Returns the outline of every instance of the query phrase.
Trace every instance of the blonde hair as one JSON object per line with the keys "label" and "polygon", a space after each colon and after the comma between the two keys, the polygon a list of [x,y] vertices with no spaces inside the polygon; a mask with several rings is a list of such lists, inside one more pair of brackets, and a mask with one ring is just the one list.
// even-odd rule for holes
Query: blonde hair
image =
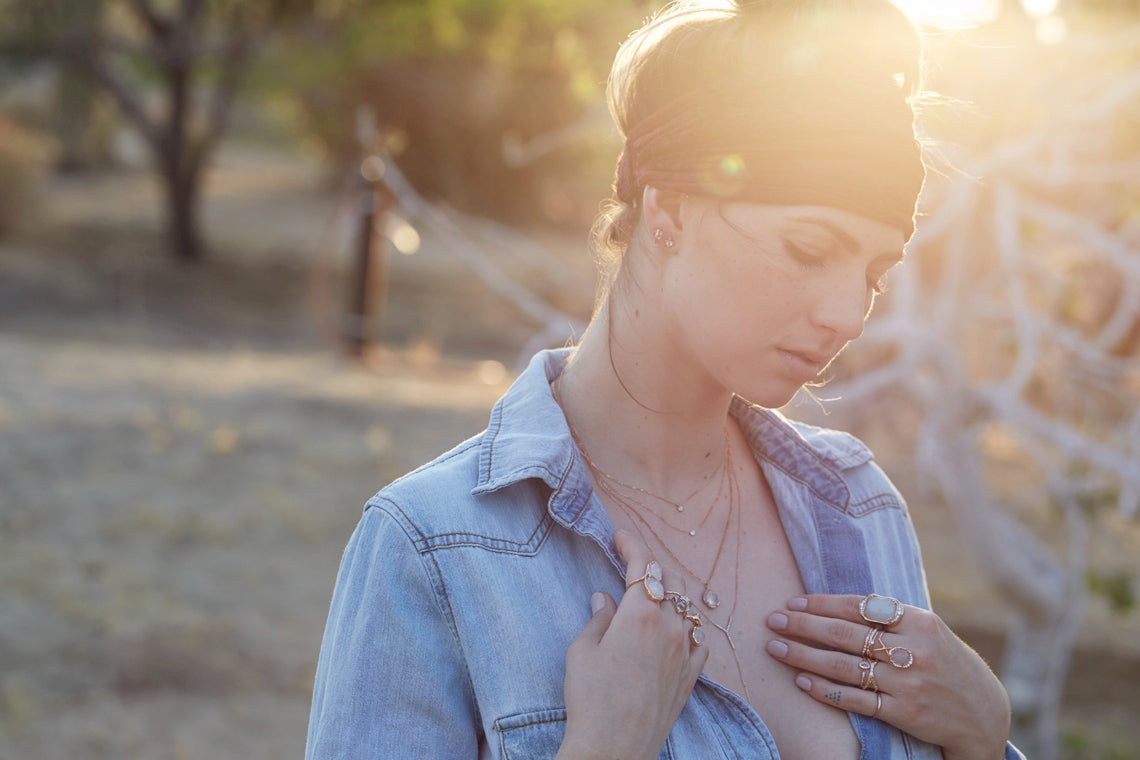
{"label": "blonde hair", "polygon": [[[913,119],[908,101],[919,91],[921,44],[913,24],[888,0],[758,0],[737,3],[730,0],[679,0],[669,4],[619,46],[607,84],[607,98],[613,121],[628,145],[622,160],[629,161],[630,138],[635,132],[662,128],[661,120],[677,122],[674,143],[683,145],[702,129],[689,126],[719,117],[744,122],[733,126],[735,133],[746,132],[752,124],[734,102],[743,95],[757,114],[800,109],[797,118],[824,123],[836,139],[824,147],[833,154],[844,149],[845,125],[828,124],[830,113],[822,112],[817,101],[805,106],[801,99],[802,71],[811,69],[816,80],[827,79],[830,87],[850,88],[857,107],[865,82],[891,79],[903,90],[894,96]],[[592,243],[605,281],[610,280],[619,267],[640,218],[639,193],[645,183],[635,183],[622,190],[624,168],[620,164],[614,197],[605,203],[593,226]],[[882,119],[896,125],[903,116],[892,106]],[[881,103],[881,97],[866,106],[871,111]],[[704,109],[699,119],[692,116],[694,108]]]}

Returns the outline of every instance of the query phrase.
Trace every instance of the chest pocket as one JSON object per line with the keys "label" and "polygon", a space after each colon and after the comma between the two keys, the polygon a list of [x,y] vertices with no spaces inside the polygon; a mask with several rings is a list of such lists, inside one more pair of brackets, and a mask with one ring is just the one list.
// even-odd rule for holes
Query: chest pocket
{"label": "chest pocket", "polygon": [[[501,757],[505,760],[550,760],[557,754],[565,734],[566,709],[561,708],[522,713],[498,719],[492,724],[500,740]],[[673,756],[668,741],[659,755],[658,760],[672,760]]]}

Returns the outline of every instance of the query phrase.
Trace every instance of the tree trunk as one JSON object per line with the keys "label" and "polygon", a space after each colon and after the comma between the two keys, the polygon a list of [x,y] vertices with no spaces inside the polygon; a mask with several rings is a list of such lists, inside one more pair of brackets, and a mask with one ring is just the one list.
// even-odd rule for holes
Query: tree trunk
{"label": "tree trunk", "polygon": [[200,199],[199,185],[196,170],[184,172],[177,176],[171,176],[168,172],[164,172],[167,194],[167,227],[170,249],[175,258],[182,262],[193,263],[201,261],[205,253],[198,223],[198,207]]}
{"label": "tree trunk", "polygon": [[167,192],[168,231],[171,254],[180,261],[190,263],[198,262],[203,258],[204,252],[198,226],[199,176],[200,166],[196,162],[188,123],[191,111],[189,107],[191,67],[186,48],[192,31],[188,24],[175,30],[177,36],[171,45],[172,59],[166,70],[168,83],[168,112],[159,160]]}

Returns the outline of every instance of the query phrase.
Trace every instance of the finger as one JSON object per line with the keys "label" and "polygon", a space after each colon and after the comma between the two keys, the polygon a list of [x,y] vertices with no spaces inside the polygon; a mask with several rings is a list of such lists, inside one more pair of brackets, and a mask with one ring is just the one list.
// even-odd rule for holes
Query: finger
{"label": "finger", "polygon": [[821,675],[833,681],[844,683],[854,686],[860,686],[869,674],[874,676],[879,688],[884,688],[883,680],[887,673],[888,667],[876,661],[865,661],[856,656],[833,650],[823,650],[791,640],[774,639],[767,644],[766,650],[770,656],[794,668]]}
{"label": "finger", "polygon": [[893,698],[887,694],[861,690],[844,684],[839,684],[817,675],[806,673],[796,675],[795,682],[798,687],[818,702],[842,710],[887,720],[884,715],[889,713],[893,706]]}
{"label": "finger", "polygon": [[769,628],[782,634],[806,641],[815,642],[853,654],[861,654],[871,628],[864,622],[856,623],[833,617],[823,617],[805,612],[783,612],[777,611],[768,616],[767,623]]}
{"label": "finger", "polygon": [[690,651],[689,676],[694,683],[702,672],[709,657],[709,647],[706,645],[697,646],[692,644]]}
{"label": "finger", "polygon": [[594,610],[591,618],[579,635],[580,639],[596,644],[600,642],[608,629],[616,612],[616,605],[608,593],[598,591],[592,596],[591,603]]}
{"label": "finger", "polygon": [[[649,556],[649,550],[642,540],[628,531],[617,530],[614,536],[615,546],[627,561],[626,578],[627,591],[622,601],[629,596],[629,591],[639,592],[639,596],[655,603],[664,598],[663,569]],[[647,593],[652,586],[656,600]],[[649,578],[651,564],[653,568],[653,575]]]}
{"label": "finger", "polygon": [[[786,607],[792,611],[801,611],[820,616],[841,619],[859,623],[867,623],[860,611],[860,603],[867,597],[854,595],[816,594],[807,594],[790,599]],[[906,619],[906,610],[915,609],[905,603],[902,607],[904,613],[902,619],[897,624],[890,626],[888,630],[898,630],[898,626],[904,624]]]}
{"label": "finger", "polygon": [[614,536],[615,547],[627,563],[626,576],[626,583],[628,584],[644,575],[646,566],[650,559],[648,549],[642,540],[629,531],[620,529],[615,531]]}

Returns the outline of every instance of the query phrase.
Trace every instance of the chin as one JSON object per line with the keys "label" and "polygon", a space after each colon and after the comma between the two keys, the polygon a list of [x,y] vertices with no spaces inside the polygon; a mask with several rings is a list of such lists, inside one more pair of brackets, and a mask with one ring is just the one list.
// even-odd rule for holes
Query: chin
{"label": "chin", "polygon": [[789,389],[757,388],[751,394],[746,390],[739,391],[736,395],[757,406],[770,409],[778,409],[790,403],[803,386],[800,385]]}

